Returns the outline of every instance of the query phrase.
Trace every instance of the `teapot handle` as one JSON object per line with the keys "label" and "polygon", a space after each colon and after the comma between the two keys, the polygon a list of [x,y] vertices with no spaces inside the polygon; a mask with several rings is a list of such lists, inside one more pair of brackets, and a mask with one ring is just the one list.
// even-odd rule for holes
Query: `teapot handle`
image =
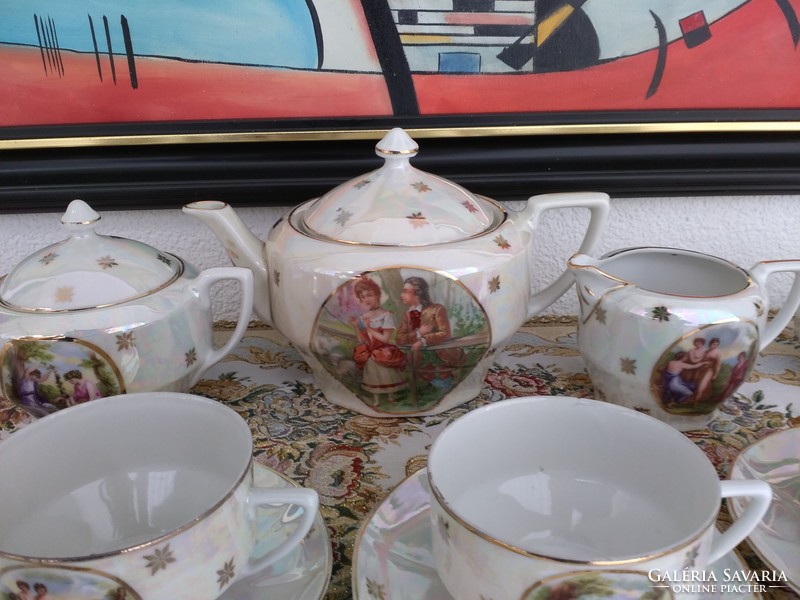
{"label": "teapot handle", "polygon": [[245,334],[252,313],[254,290],[253,272],[249,268],[237,267],[213,267],[202,271],[194,281],[193,286],[201,302],[206,302],[210,307],[211,297],[211,287],[218,282],[225,280],[237,280],[241,287],[241,303],[235,329],[226,342],[219,348],[210,350],[206,356],[202,358],[202,363],[193,376],[188,387],[192,387],[198,382],[205,371],[224,358],[227,354],[241,339]]}
{"label": "teapot handle", "polygon": [[[527,206],[515,216],[515,220],[519,219],[523,227],[533,232],[542,214],[549,210],[559,208],[587,208],[590,212],[590,221],[578,252],[584,254],[590,253],[596,245],[606,222],[610,206],[608,194],[600,192],[576,192],[574,193],[555,193],[539,195],[529,198]],[[561,297],[571,286],[574,282],[574,275],[566,268],[563,273],[553,282],[543,289],[529,296],[527,319],[532,317],[543,310]]]}
{"label": "teapot handle", "polygon": [[785,328],[800,305],[800,264],[800,260],[783,260],[781,261],[765,261],[757,263],[750,271],[752,277],[766,294],[766,281],[769,275],[778,272],[794,272],[794,280],[788,296],[778,312],[767,325],[763,333],[760,337],[760,346],[759,351],[761,351],[778,336],[781,331]]}

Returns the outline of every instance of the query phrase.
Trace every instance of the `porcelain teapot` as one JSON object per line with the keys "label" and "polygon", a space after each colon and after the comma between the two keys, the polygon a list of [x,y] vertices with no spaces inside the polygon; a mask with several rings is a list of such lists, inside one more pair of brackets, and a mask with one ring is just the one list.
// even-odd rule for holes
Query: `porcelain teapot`
{"label": "porcelain teapot", "polygon": [[[206,369],[224,357],[243,335],[252,313],[253,279],[251,270],[237,267],[215,267],[200,272],[176,256],[137,241],[98,234],[94,228],[101,217],[84,201],[74,200],[60,221],[68,234],[67,239],[33,253],[0,280],[0,394],[37,417],[100,397],[158,390],[183,392],[194,385]],[[224,345],[214,349],[210,287],[223,280],[235,280],[242,289],[242,301],[235,330]]]}
{"label": "porcelain teapot", "polygon": [[[703,428],[713,419],[716,409],[746,381],[759,353],[786,327],[800,303],[800,260],[761,261],[748,271],[725,260],[697,252],[675,248],[643,247],[614,251],[597,260],[581,253],[568,260],[569,269],[574,273],[579,304],[578,343],[580,352],[598,396],[608,401],[647,413],[683,431]],[[766,285],[767,276],[780,271],[795,272],[794,283],[786,301],[772,319],[768,321],[769,302]]]}
{"label": "porcelain teapot", "polygon": [[298,205],[274,225],[264,243],[251,233],[229,205],[215,201],[196,201],[182,210],[201,219],[217,234],[235,264],[252,268],[256,275],[255,313],[282,332],[307,362],[328,401],[369,416],[432,415],[477,397],[494,356],[528,318],[553,303],[573,284],[567,271],[545,289],[531,293],[531,242],[540,215],[551,208],[584,207],[592,214],[580,248],[593,248],[607,217],[609,202],[607,194],[589,192],[542,195],[531,198],[523,210],[509,214],[498,202],[472,193],[450,181],[415,168],[409,163],[419,148],[403,129],[393,129],[376,146],[377,154],[386,160],[381,168],[340,185],[324,195]]}

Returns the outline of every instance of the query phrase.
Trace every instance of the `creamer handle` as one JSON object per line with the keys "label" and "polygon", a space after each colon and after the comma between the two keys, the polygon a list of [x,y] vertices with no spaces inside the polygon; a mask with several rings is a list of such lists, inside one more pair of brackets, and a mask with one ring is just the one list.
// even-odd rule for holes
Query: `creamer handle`
{"label": "creamer handle", "polygon": [[[587,208],[590,212],[590,221],[578,252],[584,254],[591,253],[598,241],[606,222],[610,206],[608,194],[600,192],[577,192],[573,193],[556,193],[539,195],[529,198],[527,206],[514,217],[520,225],[533,232],[543,213],[551,209],[564,208]],[[535,293],[531,292],[528,304],[528,319],[540,312],[557,300],[571,287],[574,281],[573,274],[566,269],[559,277],[545,288]]]}
{"label": "creamer handle", "polygon": [[780,261],[764,261],[756,264],[750,271],[753,278],[762,290],[766,298],[766,285],[768,276],[777,272],[794,272],[794,280],[786,300],[776,315],[770,320],[760,338],[760,344],[759,351],[761,351],[778,336],[788,324],[800,305],[800,278],[798,274],[800,270],[800,260],[784,260]]}

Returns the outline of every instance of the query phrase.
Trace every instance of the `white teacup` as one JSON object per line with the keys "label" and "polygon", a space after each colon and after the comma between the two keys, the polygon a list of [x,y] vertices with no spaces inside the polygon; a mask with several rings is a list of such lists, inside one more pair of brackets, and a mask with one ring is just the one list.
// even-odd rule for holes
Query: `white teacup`
{"label": "white teacup", "polygon": [[[318,508],[318,495],[311,489],[256,488],[253,484],[251,432],[246,422],[233,410],[207,398],[172,392],[152,392],[103,398],[50,415],[13,434],[0,445],[0,584],[0,591],[17,594],[19,585],[44,585],[51,596],[153,600],[216,599],[234,582],[257,573],[295,548],[310,530]],[[254,557],[257,505],[293,504],[291,511],[303,513],[280,527],[295,527],[284,541],[264,556]]]}
{"label": "white teacup", "polygon": [[[434,442],[427,463],[432,493],[431,506],[433,553],[439,575],[452,596],[461,600],[485,598],[527,600],[537,596],[543,587],[577,586],[588,577],[610,588],[646,591],[653,586],[667,586],[686,576],[702,578],[704,568],[730,551],[754,529],[771,503],[770,485],[760,481],[720,481],[711,463],[697,446],[674,428],[644,414],[605,402],[564,397],[530,397],[503,401],[474,410],[448,426]],[[712,541],[721,497],[750,496],[747,510],[732,527]]]}

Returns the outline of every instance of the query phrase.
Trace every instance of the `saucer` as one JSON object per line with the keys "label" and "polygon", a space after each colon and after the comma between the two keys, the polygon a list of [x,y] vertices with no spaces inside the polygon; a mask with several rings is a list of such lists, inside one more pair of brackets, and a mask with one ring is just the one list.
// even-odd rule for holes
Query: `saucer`
{"label": "saucer", "polygon": [[[766,481],[773,487],[773,498],[770,508],[760,524],[749,536],[750,545],[768,567],[777,572],[783,572],[787,579],[786,584],[800,595],[800,427],[773,432],[745,449],[738,455],[731,469],[730,479],[757,479]],[[746,505],[741,499],[730,499],[728,505],[732,516],[737,519]]]}
{"label": "saucer", "polygon": [[[301,543],[286,556],[254,575],[232,585],[218,600],[265,600],[269,598],[279,598],[283,600],[320,600],[325,594],[332,571],[332,550],[327,529],[319,510],[309,533]],[[292,520],[295,516],[292,509],[277,506],[273,508],[258,508],[258,535],[260,540],[256,548],[255,557],[261,556],[291,533],[291,527],[274,528],[285,537],[279,538],[270,532],[280,520]],[[295,483],[264,465],[254,462],[254,481],[256,486],[276,488],[299,487]]]}
{"label": "saucer", "polygon": [[[431,550],[429,487],[426,469],[422,469],[399,484],[377,508],[361,528],[355,547],[352,575],[352,585],[355,600],[369,600],[377,598],[384,600],[451,600],[451,596],[439,578],[435,568]],[[718,582],[724,581],[725,568],[730,572],[747,570],[735,552],[731,552],[707,569],[715,573]],[[751,593],[725,594],[725,599],[753,600],[759,597]],[[721,598],[722,593],[697,595],[701,599]]]}

